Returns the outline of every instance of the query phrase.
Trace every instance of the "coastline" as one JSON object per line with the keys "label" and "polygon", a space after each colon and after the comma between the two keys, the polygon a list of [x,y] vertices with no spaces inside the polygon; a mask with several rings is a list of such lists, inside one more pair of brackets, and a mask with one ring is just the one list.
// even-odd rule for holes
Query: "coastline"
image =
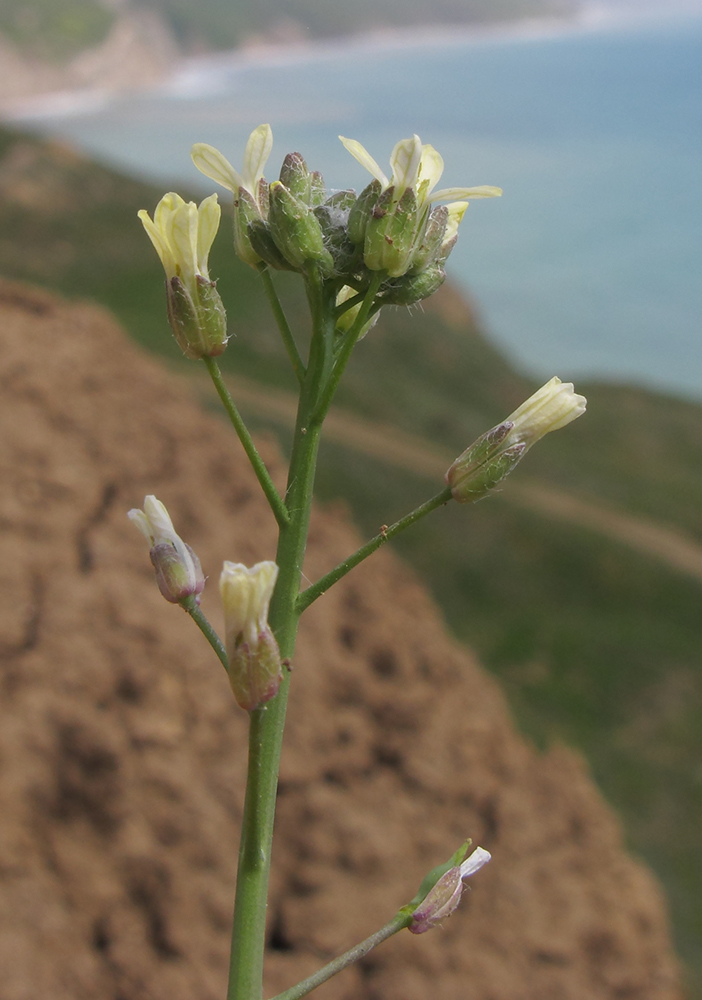
{"label": "coastline", "polygon": [[536,17],[496,23],[447,25],[384,29],[328,39],[299,40],[292,43],[260,42],[231,50],[173,58],[172,69],[159,79],[127,87],[116,85],[85,86],[50,90],[22,97],[0,100],[0,122],[19,124],[76,117],[104,109],[126,94],[184,99],[206,96],[209,88],[216,85],[218,77],[248,70],[320,64],[355,53],[363,57],[439,47],[444,48],[528,43],[571,36],[637,30],[702,18],[702,9],[681,8],[671,13],[658,10],[615,10],[596,3],[583,5],[572,17]]}

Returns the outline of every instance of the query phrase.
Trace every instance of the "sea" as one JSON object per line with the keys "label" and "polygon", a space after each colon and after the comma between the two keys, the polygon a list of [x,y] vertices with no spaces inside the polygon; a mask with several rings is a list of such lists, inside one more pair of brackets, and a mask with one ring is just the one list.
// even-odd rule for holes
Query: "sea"
{"label": "sea", "polygon": [[539,22],[498,30],[429,30],[321,44],[210,55],[184,63],[160,87],[115,96],[104,92],[60,94],[16,110],[15,122],[38,133],[66,139],[100,160],[170,189],[213,190],[190,164],[189,149],[195,140],[213,144],[238,166],[250,129],[269,121],[276,141],[266,175],[274,178],[285,153],[298,149],[333,189],[364,186],[370,178],[339,144],[339,134],[360,140],[383,167],[396,140],[415,133],[442,152],[446,166],[441,186],[491,184],[504,188],[503,198],[472,202],[448,266],[450,277],[475,298],[487,332],[521,370],[537,377],[634,383],[702,402],[702,15],[662,18],[592,19],[570,24]]}

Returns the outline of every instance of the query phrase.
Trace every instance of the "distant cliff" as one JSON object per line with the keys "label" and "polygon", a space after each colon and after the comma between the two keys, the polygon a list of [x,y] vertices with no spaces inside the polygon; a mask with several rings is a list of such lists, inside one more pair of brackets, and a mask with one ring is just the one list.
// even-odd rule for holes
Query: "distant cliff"
{"label": "distant cliff", "polygon": [[427,24],[461,24],[501,22],[525,18],[573,15],[579,5],[578,0],[437,0],[430,6],[418,0],[291,0],[283,5],[279,0],[202,0],[196,5],[170,0],[55,0],[48,6],[40,0],[4,0],[0,13],[0,104],[52,91],[86,87],[116,89],[146,86],[162,78],[186,55],[236,47],[275,44],[299,44],[327,37],[392,30],[404,30]]}

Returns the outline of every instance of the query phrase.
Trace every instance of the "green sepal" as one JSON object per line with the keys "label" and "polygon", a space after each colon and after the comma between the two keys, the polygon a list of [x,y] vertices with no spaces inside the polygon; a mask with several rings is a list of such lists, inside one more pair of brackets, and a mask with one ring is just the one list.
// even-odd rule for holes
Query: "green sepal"
{"label": "green sepal", "polygon": [[166,282],[168,320],[177,342],[186,357],[193,360],[220,355],[226,349],[227,337],[226,313],[215,283],[199,275],[196,278],[196,300],[190,293],[180,278],[175,276]]}
{"label": "green sepal", "polygon": [[259,209],[250,193],[245,188],[239,188],[234,204],[233,222],[234,234],[234,246],[237,256],[245,263],[255,268],[260,264],[261,258],[253,248],[249,237],[248,228],[250,223],[261,220],[261,215]]}
{"label": "green sepal", "polygon": [[366,228],[372,212],[381,193],[381,183],[376,179],[371,182],[360,194],[350,209],[347,227],[348,237],[353,244],[362,247],[365,240]]}
{"label": "green sepal", "polygon": [[296,270],[281,253],[273,239],[267,223],[259,218],[249,223],[247,231],[248,238],[254,251],[259,257],[262,262],[277,270],[285,270],[292,271]]}
{"label": "green sepal", "polygon": [[461,865],[465,859],[472,844],[470,837],[454,853],[449,860],[431,870],[422,881],[415,897],[407,904],[398,912],[409,916],[413,913],[444,874],[453,868]]}
{"label": "green sepal", "polygon": [[509,447],[493,458],[489,458],[478,468],[459,478],[456,485],[452,487],[453,498],[460,503],[470,503],[478,500],[485,496],[501,482],[515,467],[521,459],[528,446],[523,442],[519,442]]}
{"label": "green sepal", "polygon": [[330,275],[334,272],[334,263],[331,255],[324,245],[324,239],[319,221],[313,212],[302,201],[297,198],[280,182],[274,182],[270,188],[269,231],[276,245],[287,261],[296,269],[302,270],[307,262],[313,261],[321,265],[322,271]]}
{"label": "green sepal", "polygon": [[417,230],[417,203],[414,189],[408,188],[397,203],[394,198],[394,187],[390,186],[378,199],[372,211],[366,227],[364,246],[364,260],[366,267],[373,271],[384,270],[391,277],[399,277],[407,271],[414,248]]}
{"label": "green sepal", "polygon": [[410,305],[427,298],[436,292],[446,279],[446,273],[440,265],[433,264],[418,275],[407,274],[400,278],[385,284],[379,297],[383,304],[402,305]]}
{"label": "green sepal", "polygon": [[309,203],[310,207],[314,208],[325,203],[327,194],[323,176],[320,171],[312,171],[309,176],[310,178],[310,190]]}
{"label": "green sepal", "polygon": [[310,205],[311,191],[311,177],[304,159],[300,153],[294,152],[286,155],[281,168],[279,180],[293,196],[307,205]]}
{"label": "green sepal", "polygon": [[418,275],[437,260],[442,249],[442,244],[448,219],[448,209],[444,206],[437,206],[428,215],[416,241],[409,271],[411,275]]}

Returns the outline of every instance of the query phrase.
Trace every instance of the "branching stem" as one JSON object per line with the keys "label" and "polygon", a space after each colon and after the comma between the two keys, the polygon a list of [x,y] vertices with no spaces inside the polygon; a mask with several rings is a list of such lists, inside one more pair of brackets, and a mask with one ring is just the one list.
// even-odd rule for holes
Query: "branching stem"
{"label": "branching stem", "polygon": [[378,931],[342,955],[335,959],[301,982],[276,996],[272,1000],[298,1000],[303,997],[347,967],[362,958],[378,945],[409,925],[412,918],[405,913],[399,912],[391,921]]}
{"label": "branching stem", "polygon": [[274,283],[268,267],[264,265],[260,270],[265,291],[277,324],[290,361],[299,384],[303,383],[306,371],[298,350],[295,340],[276,291]]}
{"label": "branching stem", "polygon": [[335,583],[389,540],[409,527],[434,510],[448,502],[452,497],[451,490],[449,486],[388,528],[385,527],[375,536],[332,570],[302,592],[297,601],[297,608],[299,615]]}
{"label": "branching stem", "polygon": [[264,463],[255,446],[247,427],[232,398],[225,384],[219,367],[216,361],[210,357],[204,357],[203,359],[218,394],[251,464],[278,524],[281,528],[286,526],[289,522],[289,514],[284,502],[277,490]]}

